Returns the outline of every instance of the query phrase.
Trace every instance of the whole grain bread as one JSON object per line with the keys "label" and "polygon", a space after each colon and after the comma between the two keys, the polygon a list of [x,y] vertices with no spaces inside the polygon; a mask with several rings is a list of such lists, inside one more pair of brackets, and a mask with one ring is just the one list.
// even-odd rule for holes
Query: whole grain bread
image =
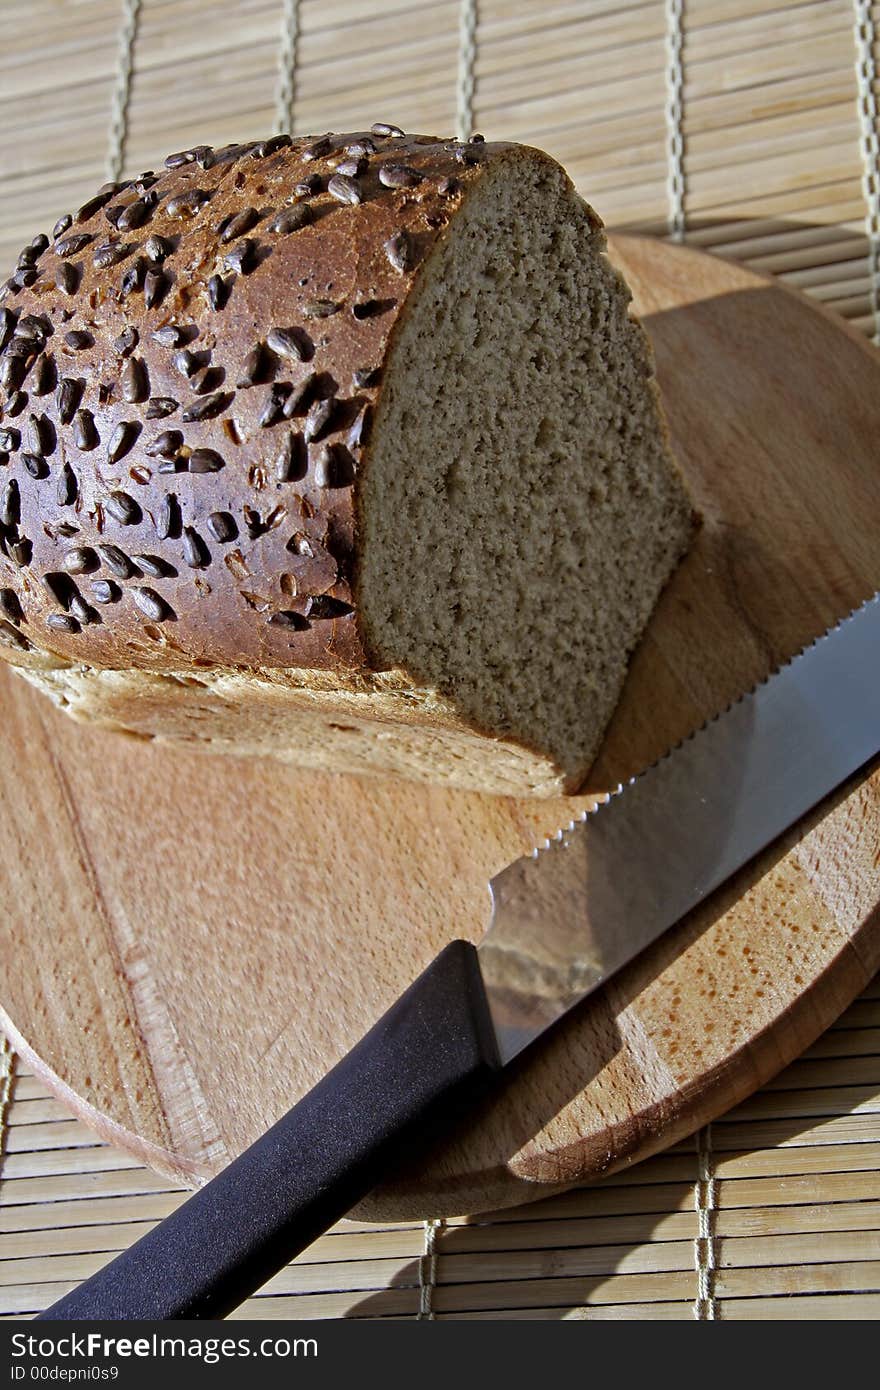
{"label": "whole grain bread", "polygon": [[551,158],[528,147],[412,136],[382,124],[367,132],[184,151],[131,183],[111,184],[23,251],[0,305],[0,654],[72,714],[150,737],[177,738],[327,769],[393,773],[497,792],[546,794],[576,788],[595,755],[639,634],[694,529],[694,513],[667,444],[646,337],[627,312],[628,290],[605,258],[602,224]]}

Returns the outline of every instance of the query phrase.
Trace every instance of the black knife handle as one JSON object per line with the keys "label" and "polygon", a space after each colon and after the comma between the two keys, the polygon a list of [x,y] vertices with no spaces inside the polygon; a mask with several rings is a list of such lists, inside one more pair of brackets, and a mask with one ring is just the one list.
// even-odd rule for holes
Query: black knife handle
{"label": "black knife handle", "polygon": [[44,1319],[198,1319],[223,1317],[337,1220],[386,1175],[394,1161],[412,1152],[412,1146],[454,1119],[487,1088],[500,1067],[476,950],[469,942],[451,942],[348,1055],[266,1134],[143,1238],[39,1316]]}

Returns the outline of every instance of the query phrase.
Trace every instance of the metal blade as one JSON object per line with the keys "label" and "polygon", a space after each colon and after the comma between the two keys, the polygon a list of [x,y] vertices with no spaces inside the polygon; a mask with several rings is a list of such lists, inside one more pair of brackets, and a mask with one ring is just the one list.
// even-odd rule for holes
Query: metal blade
{"label": "metal blade", "polygon": [[530,855],[515,861],[492,880],[493,918],[478,951],[502,1057],[509,1061],[559,1017],[627,963],[840,784],[880,752],[880,593],[766,682],[587,815]]}

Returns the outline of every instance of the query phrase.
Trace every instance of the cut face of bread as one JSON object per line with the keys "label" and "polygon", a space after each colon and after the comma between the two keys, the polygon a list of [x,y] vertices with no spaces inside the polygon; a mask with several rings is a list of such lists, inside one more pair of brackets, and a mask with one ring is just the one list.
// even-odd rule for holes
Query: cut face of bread
{"label": "cut face of bread", "polygon": [[633,649],[695,526],[686,490],[669,450],[645,335],[628,314],[629,291],[605,258],[603,226],[550,157],[522,146],[405,135],[383,125],[366,132],[177,152],[160,172],[105,189],[29,247],[27,267],[0,288],[0,655],[74,717],[139,734],[331,771],[396,775],[499,794],[548,795],[578,788],[598,750]]}
{"label": "cut face of bread", "polygon": [[403,667],[420,683],[438,689],[477,727],[548,754],[571,789],[586,775],[617,702],[631,652],[693,531],[692,508],[667,446],[645,335],[627,313],[630,292],[604,256],[604,235],[597,220],[551,161],[514,151],[487,170],[424,268],[391,346],[372,447],[357,496],[360,533],[359,610],[369,653],[377,667]]}

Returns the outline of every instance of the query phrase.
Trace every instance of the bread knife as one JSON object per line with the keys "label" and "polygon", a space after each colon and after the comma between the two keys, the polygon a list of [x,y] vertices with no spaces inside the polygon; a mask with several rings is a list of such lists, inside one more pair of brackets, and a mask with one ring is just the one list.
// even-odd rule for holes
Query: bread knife
{"label": "bread knife", "polygon": [[39,1316],[44,1319],[198,1319],[222,1317],[327,1229],[406,1157],[484,1096],[513,1059],[839,785],[880,754],[880,592],[797,658],[587,815],[492,878],[492,921],[479,946],[453,940],[343,1060],[259,1140],[139,1241]]}

